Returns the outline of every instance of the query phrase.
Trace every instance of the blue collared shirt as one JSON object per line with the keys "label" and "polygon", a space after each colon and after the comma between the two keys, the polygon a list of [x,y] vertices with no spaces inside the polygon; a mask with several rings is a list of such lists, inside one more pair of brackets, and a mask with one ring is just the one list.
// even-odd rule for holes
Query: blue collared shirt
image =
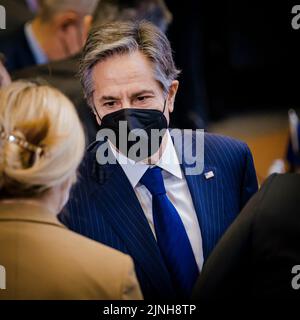
{"label": "blue collared shirt", "polygon": [[48,58],[40,46],[36,38],[33,33],[32,29],[32,25],[31,22],[27,22],[29,23],[26,23],[24,29],[26,38],[28,42],[30,48],[33,54],[36,64],[41,65],[39,64],[44,64],[48,62]]}

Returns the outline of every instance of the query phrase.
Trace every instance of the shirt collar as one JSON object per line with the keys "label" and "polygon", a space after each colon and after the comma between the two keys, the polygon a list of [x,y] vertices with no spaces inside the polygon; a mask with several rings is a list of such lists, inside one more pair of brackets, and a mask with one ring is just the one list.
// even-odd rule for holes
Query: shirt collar
{"label": "shirt collar", "polygon": [[40,46],[33,32],[32,28],[32,24],[31,22],[27,22],[24,29],[26,38],[28,42],[28,44],[31,50],[35,60],[38,65],[40,64],[44,64],[48,62],[48,59],[46,55]]}
{"label": "shirt collar", "polygon": [[[150,165],[143,162],[136,162],[132,159],[128,158],[113,147],[109,141],[110,148],[115,157],[125,173],[133,188],[135,188],[139,182],[142,177],[149,167],[153,167],[154,165]],[[165,149],[160,159],[155,165],[161,168],[166,171],[180,179],[183,178],[177,154],[172,141],[169,131],[167,131],[167,140]]]}

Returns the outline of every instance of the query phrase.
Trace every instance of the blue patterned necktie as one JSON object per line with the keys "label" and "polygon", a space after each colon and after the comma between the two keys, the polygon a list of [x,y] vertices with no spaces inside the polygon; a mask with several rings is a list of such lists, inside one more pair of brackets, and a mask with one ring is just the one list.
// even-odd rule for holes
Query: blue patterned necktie
{"label": "blue patterned necktie", "polygon": [[179,297],[189,297],[191,293],[199,272],[191,246],[182,221],[176,209],[167,197],[161,170],[159,167],[155,167],[147,170],[140,181],[150,192],[152,195],[152,206],[154,226],[158,245],[174,286],[176,292]]}

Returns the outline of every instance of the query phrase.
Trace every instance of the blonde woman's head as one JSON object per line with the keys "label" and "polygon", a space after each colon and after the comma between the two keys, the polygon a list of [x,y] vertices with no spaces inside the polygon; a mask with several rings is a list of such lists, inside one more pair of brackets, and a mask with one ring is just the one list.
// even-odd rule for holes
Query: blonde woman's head
{"label": "blonde woman's head", "polygon": [[0,90],[0,198],[25,198],[38,196],[51,189],[65,183],[76,176],[76,171],[82,159],[85,146],[85,141],[83,129],[73,104],[59,91],[46,85],[41,85],[33,82],[17,81]]}

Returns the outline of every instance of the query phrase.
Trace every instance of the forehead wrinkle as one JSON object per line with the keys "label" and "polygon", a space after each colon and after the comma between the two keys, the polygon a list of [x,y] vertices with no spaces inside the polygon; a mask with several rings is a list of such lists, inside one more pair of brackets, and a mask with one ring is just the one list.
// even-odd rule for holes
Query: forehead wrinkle
{"label": "forehead wrinkle", "polygon": [[[137,51],[131,54],[121,55],[116,55],[109,58],[96,64],[93,69],[93,78],[95,78],[95,74],[99,73],[94,71],[99,70],[101,74],[107,78],[107,79],[120,77],[120,74],[123,74],[124,77],[132,77],[150,75],[154,75],[153,65],[143,54]],[[105,71],[104,73],[103,68]]]}

